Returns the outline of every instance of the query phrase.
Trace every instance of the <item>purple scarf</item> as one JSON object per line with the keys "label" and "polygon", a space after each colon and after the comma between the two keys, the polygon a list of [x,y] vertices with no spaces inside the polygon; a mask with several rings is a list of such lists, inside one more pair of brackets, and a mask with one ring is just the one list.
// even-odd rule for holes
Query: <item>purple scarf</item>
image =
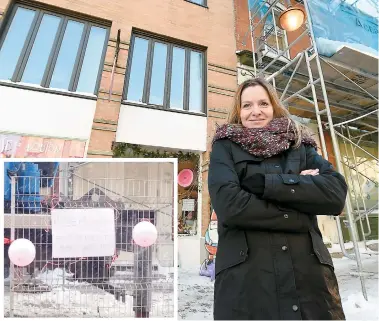
{"label": "purple scarf", "polygon": [[[272,119],[269,124],[262,128],[253,128],[251,129],[240,126],[242,125],[228,124],[224,124],[217,129],[213,140],[213,144],[217,140],[226,138],[239,145],[245,151],[255,156],[267,158],[277,155],[286,150],[295,142],[295,134],[293,122],[285,117]],[[308,133],[304,132],[302,135],[302,143],[306,145],[310,145],[317,148],[317,145],[315,141]]]}

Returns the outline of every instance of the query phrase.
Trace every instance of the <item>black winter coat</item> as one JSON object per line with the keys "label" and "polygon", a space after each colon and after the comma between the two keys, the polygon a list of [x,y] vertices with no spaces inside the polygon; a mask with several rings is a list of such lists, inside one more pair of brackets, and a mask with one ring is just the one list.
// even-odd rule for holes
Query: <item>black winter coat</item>
{"label": "black winter coat", "polygon": [[[225,139],[214,142],[210,161],[208,182],[211,201],[218,218],[218,231],[219,237],[216,264],[216,274],[214,298],[214,320],[280,320],[336,320],[345,318],[341,303],[338,286],[331,257],[323,242],[316,215],[339,215],[343,209],[347,192],[347,188],[344,178],[332,168],[331,164],[318,155],[314,148],[302,145],[296,149],[290,149],[282,154],[266,159],[252,156],[230,140]],[[264,194],[260,197],[241,188],[241,183],[258,173],[265,175]],[[320,172],[319,176],[299,175],[302,170],[319,168]]]}

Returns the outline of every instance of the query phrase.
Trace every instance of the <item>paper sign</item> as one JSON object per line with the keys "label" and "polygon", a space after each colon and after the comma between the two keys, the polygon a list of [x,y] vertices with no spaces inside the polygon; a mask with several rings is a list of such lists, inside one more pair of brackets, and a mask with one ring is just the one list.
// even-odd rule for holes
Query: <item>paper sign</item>
{"label": "paper sign", "polygon": [[52,227],[52,254],[53,258],[69,258],[80,257],[113,256],[116,244],[115,235],[115,231],[114,210],[110,208],[95,208],[93,209],[54,209],[51,211]]}
{"label": "paper sign", "polygon": [[195,200],[193,199],[183,199],[182,202],[182,209],[183,213],[185,211],[194,211],[195,209]]}

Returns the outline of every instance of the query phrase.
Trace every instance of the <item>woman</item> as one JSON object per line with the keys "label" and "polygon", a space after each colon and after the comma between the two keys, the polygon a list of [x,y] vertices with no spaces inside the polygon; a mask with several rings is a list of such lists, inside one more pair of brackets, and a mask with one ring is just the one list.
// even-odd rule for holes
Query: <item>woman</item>
{"label": "woman", "polygon": [[216,274],[214,300],[214,320],[232,320],[277,319],[286,320],[335,320],[345,319],[331,257],[323,242],[316,215],[339,215],[344,207],[347,188],[344,178],[332,168],[331,164],[316,153],[316,144],[306,128],[291,119],[289,113],[281,104],[272,86],[262,79],[250,79],[239,85],[234,105],[228,123],[218,128],[213,143],[209,169],[208,185],[212,204],[218,217],[218,230],[219,236],[216,265]]}

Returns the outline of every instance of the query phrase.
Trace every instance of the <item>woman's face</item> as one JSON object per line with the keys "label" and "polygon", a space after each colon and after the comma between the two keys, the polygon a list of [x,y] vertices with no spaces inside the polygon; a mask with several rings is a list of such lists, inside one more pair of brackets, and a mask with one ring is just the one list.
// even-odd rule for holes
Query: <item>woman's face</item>
{"label": "woman's face", "polygon": [[257,85],[255,86],[250,86],[246,88],[242,91],[241,98],[241,110],[240,114],[242,125],[247,128],[261,128],[266,126],[273,118],[273,114],[274,110],[269,97],[266,91],[262,86]]}

